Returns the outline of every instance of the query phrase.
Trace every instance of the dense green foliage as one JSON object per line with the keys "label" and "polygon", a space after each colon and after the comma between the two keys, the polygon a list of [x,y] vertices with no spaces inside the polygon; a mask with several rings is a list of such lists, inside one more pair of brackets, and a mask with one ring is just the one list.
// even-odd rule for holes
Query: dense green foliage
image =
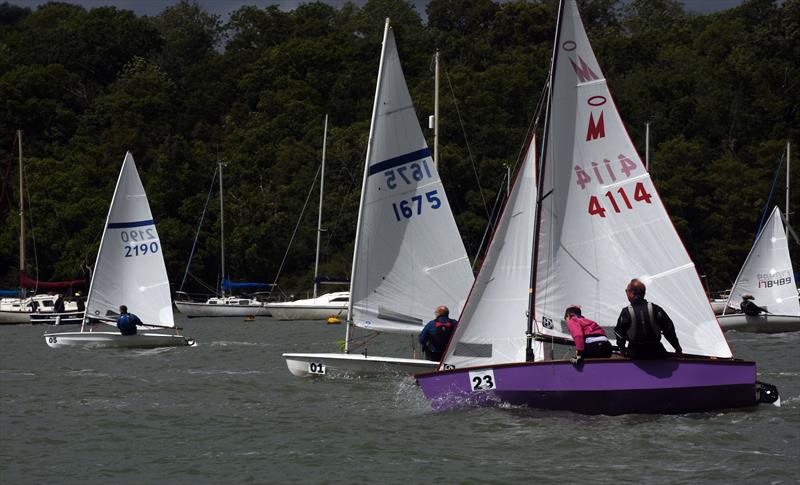
{"label": "dense green foliage", "polygon": [[[348,274],[384,17],[391,17],[407,80],[423,127],[433,110],[432,52],[439,47],[447,75],[442,82],[441,173],[469,254],[475,255],[507,164],[515,163],[532,120],[547,74],[556,15],[556,1],[431,0],[425,20],[403,0],[369,0],[362,8],[349,3],[340,9],[321,3],[303,4],[291,12],[243,6],[225,23],[193,3],[174,4],[153,18],[114,8],[85,9],[65,3],[49,3],[33,11],[0,3],[0,156],[3,172],[0,244],[0,287],[15,287],[18,225],[14,130],[23,130],[30,209],[40,280],[88,276],[121,162],[127,149],[135,156],[157,223],[173,285],[180,283],[217,160],[224,160],[226,260],[233,279],[273,280],[319,166],[324,114],[330,114],[322,274]],[[787,140],[798,141],[800,96],[800,1],[749,0],[737,8],[709,15],[688,14],[674,0],[581,0],[586,28],[632,138],[643,154],[645,122],[652,122],[651,173],[691,256],[714,290],[731,284],[750,247]],[[312,280],[316,218],[314,193],[278,283],[286,289],[307,290]],[[198,291],[198,279],[213,287],[219,276],[219,205],[212,199],[192,268],[191,290]],[[783,167],[772,202],[783,205]]]}

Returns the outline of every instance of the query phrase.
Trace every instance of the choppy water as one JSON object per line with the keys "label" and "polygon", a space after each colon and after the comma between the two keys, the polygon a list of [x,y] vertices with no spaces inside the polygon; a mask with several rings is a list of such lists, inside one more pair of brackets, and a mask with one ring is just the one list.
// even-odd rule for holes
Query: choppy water
{"label": "choppy water", "polygon": [[[5,484],[44,483],[505,483],[522,480],[528,483],[799,483],[800,474],[800,333],[776,335],[728,334],[736,356],[759,361],[759,379],[779,386],[784,407],[762,406],[756,409],[671,416],[634,415],[614,417],[541,412],[524,409],[485,409],[433,414],[412,378],[352,379],[298,379],[288,373],[281,352],[335,351],[344,329],[319,323],[196,319],[181,321],[187,335],[198,338],[197,348],[146,350],[49,350],[41,336],[45,327],[0,326],[0,482]],[[391,345],[408,345],[407,339],[373,343],[370,352],[377,355]]]}

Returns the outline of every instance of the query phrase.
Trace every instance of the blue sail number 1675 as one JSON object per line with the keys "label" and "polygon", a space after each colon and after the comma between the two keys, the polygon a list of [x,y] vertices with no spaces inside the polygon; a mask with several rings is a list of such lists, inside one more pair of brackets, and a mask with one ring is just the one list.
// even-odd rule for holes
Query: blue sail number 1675
{"label": "blue sail number 1675", "polygon": [[[421,215],[423,210],[423,195],[415,195],[409,200],[402,200],[397,203],[393,203],[392,205],[397,221],[401,221],[402,218],[409,219],[415,215]],[[437,209],[441,207],[441,199],[436,195],[438,194],[437,189],[424,193],[428,206],[432,209]]]}

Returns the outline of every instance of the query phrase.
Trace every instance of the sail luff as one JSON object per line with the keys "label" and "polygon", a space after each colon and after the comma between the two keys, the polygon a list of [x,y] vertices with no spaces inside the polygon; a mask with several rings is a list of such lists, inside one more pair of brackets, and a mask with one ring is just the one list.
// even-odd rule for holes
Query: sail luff
{"label": "sail luff", "polygon": [[358,256],[360,237],[363,229],[364,205],[371,158],[373,149],[375,129],[385,64],[385,60],[388,36],[390,27],[390,19],[386,18],[382,43],[382,47],[370,126],[370,130],[364,167],[359,207],[359,212],[356,229],[353,259],[351,268],[350,291],[351,296],[348,302],[348,313],[346,325],[345,346],[344,351],[348,354],[351,327],[353,319],[353,299],[355,279],[356,272],[358,268]]}
{"label": "sail luff", "polygon": [[543,186],[547,159],[547,149],[551,126],[550,115],[552,107],[553,88],[559,49],[558,48],[560,38],[564,1],[560,0],[556,28],[556,37],[554,42],[548,85],[548,99],[546,107],[545,122],[541,159],[537,180],[537,197],[533,247],[529,294],[528,320],[526,332],[526,361],[533,361],[534,357],[532,337],[534,332],[534,324],[536,320],[536,284],[539,260],[538,256],[540,244],[542,209],[542,200],[550,194],[545,194]]}
{"label": "sail luff", "polygon": [[[104,224],[99,247],[97,253],[94,266],[92,269],[92,274],[85,304],[86,308],[86,316],[88,317],[94,299],[95,283],[97,271],[107,234],[107,230],[118,193],[121,181],[125,172],[125,166],[131,156],[130,151],[126,153],[115,187]],[[87,318],[85,317],[80,329],[83,333]]]}

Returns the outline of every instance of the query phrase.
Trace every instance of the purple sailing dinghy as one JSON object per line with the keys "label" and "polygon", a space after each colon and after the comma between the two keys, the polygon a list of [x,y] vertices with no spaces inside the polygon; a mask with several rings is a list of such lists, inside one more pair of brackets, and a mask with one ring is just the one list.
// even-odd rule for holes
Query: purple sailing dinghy
{"label": "purple sailing dinghy", "polygon": [[[703,290],[699,277],[624,127],[585,32],[574,0],[562,0],[551,66],[547,112],[538,185],[536,178],[535,139],[531,140],[458,326],[437,372],[418,374],[416,379],[434,409],[443,410],[473,406],[518,405],[591,414],[678,413],[738,407],[779,401],[776,388],[756,382],[756,363],[734,359]],[[588,359],[578,364],[570,363],[572,341],[562,316],[567,305],[580,304],[584,315],[604,325],[609,338],[620,311],[628,305],[624,289],[633,277],[647,284],[647,298],[665,308],[673,321],[685,355],[657,360],[632,360],[618,356],[608,359]]]}

